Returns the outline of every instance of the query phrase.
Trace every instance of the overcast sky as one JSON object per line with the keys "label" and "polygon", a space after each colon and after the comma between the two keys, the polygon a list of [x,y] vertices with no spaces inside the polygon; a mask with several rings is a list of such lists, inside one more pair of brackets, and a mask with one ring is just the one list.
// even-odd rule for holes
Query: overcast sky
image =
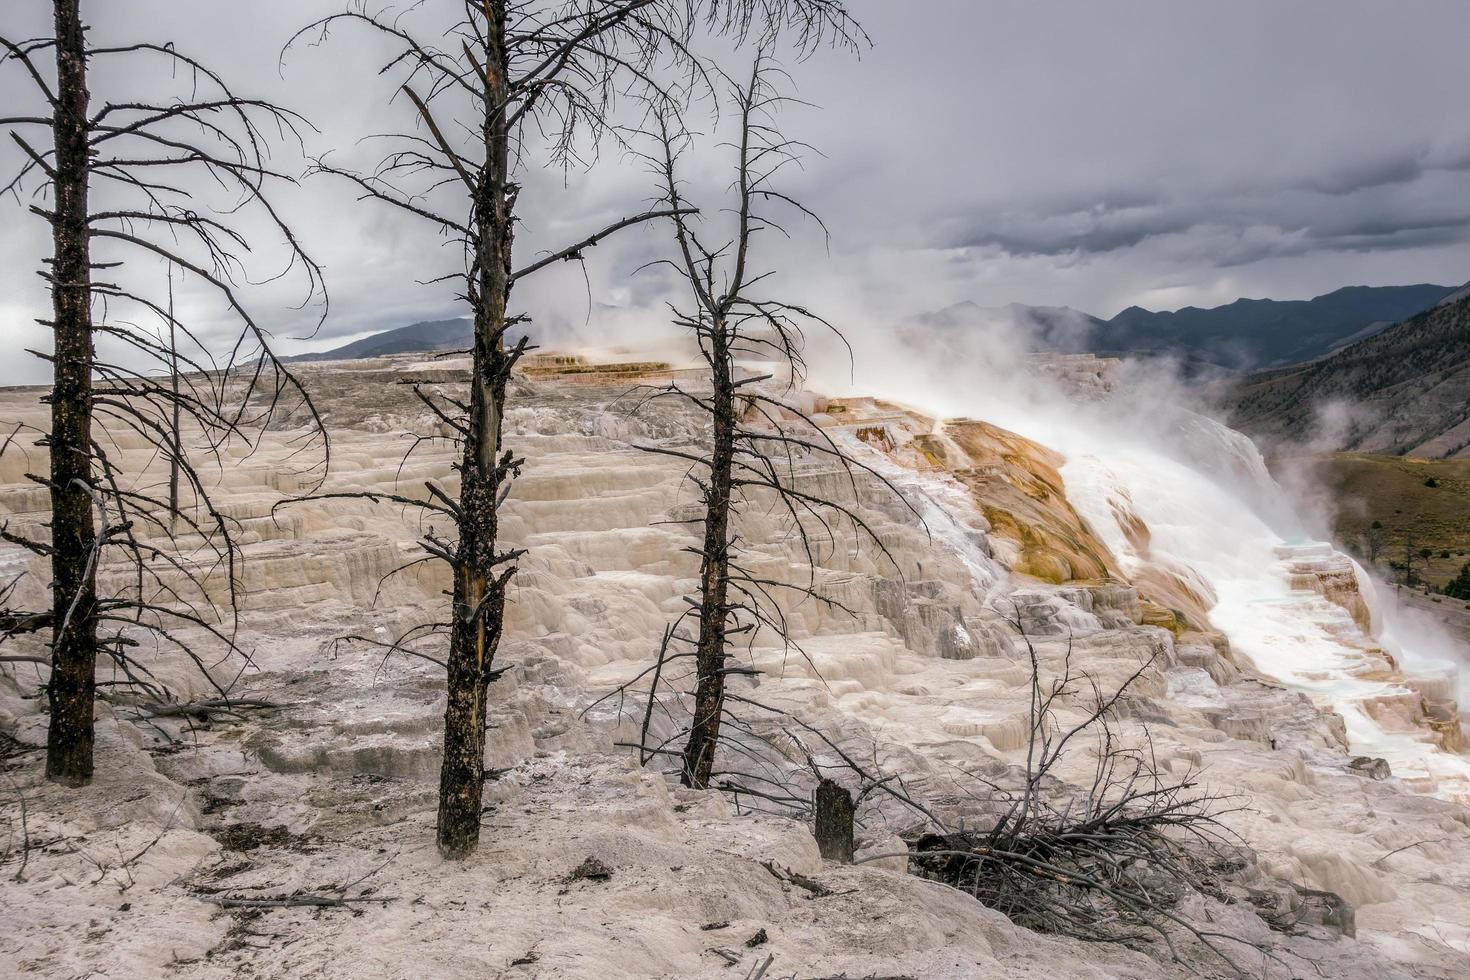
{"label": "overcast sky", "polygon": [[[1133,303],[1156,309],[1225,303],[1239,297],[1306,298],[1347,284],[1460,283],[1470,277],[1470,62],[1470,4],[1460,0],[1238,0],[1214,5],[1157,0],[852,0],[875,44],[860,57],[828,51],[791,67],[802,97],[821,106],[783,119],[791,132],[822,149],[792,186],[831,228],[830,252],[811,234],[780,253],[784,279],[806,300],[840,317],[879,323],[955,303],[1068,305],[1106,317]],[[299,107],[319,128],[308,149],[367,163],[356,139],[404,118],[372,71],[382,49],[362,33],[342,32],[323,47],[298,50],[278,72],[277,52],[288,35],[315,14],[341,9],[340,0],[85,2],[98,41],[168,36],[219,65],[239,88]],[[422,227],[354,198],[329,179],[315,179],[282,197],[306,245],[325,267],[333,306],[312,347],[333,346],[343,337],[457,312],[443,288],[416,285],[452,267],[454,256]],[[594,329],[608,306],[659,318],[660,277],[630,274],[663,246],[654,231],[638,231],[592,252],[586,273],[565,265],[518,292],[517,301],[548,328]],[[528,173],[520,248],[529,255],[640,206],[650,184],[637,165],[610,153],[589,173]],[[50,307],[35,270],[50,246],[46,227],[8,200],[0,224],[0,383],[38,380],[45,369],[18,353],[45,340],[31,321]],[[258,291],[252,301],[289,351],[306,345],[289,339],[311,322],[279,289]],[[0,33],[42,34],[49,3],[11,0],[0,14]],[[11,66],[0,70],[0,106],[7,112],[34,106],[24,78]],[[185,290],[180,308],[206,325],[222,319],[217,302]],[[718,188],[712,151],[695,168]],[[277,163],[300,170],[302,160],[283,152]]]}

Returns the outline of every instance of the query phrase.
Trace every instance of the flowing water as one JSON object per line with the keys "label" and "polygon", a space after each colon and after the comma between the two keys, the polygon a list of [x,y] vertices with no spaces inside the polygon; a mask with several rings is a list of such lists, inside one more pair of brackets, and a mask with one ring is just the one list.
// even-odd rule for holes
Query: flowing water
{"label": "flowing water", "polygon": [[[1069,500],[1129,572],[1148,562],[1165,568],[1215,601],[1209,619],[1257,669],[1342,714],[1353,753],[1387,759],[1394,772],[1441,796],[1470,801],[1470,758],[1440,749],[1428,727],[1413,722],[1421,685],[1453,697],[1456,666],[1444,657],[1445,644],[1423,630],[1381,628],[1394,620],[1366,574],[1357,568],[1358,587],[1372,614],[1374,636],[1365,634],[1347,611],[1317,592],[1293,587],[1293,576],[1326,562],[1340,569],[1356,568],[1351,559],[1303,536],[1287,495],[1272,479],[1250,439],[1203,416],[1179,409],[1183,393],[1166,383],[1125,386],[1110,398],[1079,400],[1051,385],[1027,381],[1022,364],[997,368],[994,358],[972,378],[955,371],[954,364],[987,364],[987,352],[966,352],[923,366],[906,376],[889,373],[866,380],[868,387],[938,418],[971,417],[1004,427],[1061,453],[1067,460],[1061,471]],[[1151,534],[1147,556],[1138,554],[1119,521],[1130,512],[1146,524]],[[1385,676],[1383,650],[1412,678],[1413,687]]]}
{"label": "flowing water", "polygon": [[[1209,618],[1260,671],[1310,695],[1318,704],[1330,705],[1344,718],[1352,752],[1387,759],[1396,775],[1413,778],[1440,795],[1463,798],[1470,794],[1470,759],[1440,750],[1423,727],[1395,723],[1391,708],[1396,701],[1415,701],[1417,694],[1399,682],[1359,676],[1377,644],[1360,629],[1346,610],[1313,591],[1292,588],[1292,570],[1336,555],[1328,544],[1285,540],[1237,496],[1206,476],[1165,456],[1133,450],[1114,450],[1104,455],[1081,453],[1071,456],[1062,471],[1070,500],[1129,569],[1143,563],[1119,525],[1117,513],[1131,511],[1146,523],[1152,533],[1148,560],[1188,567],[1209,585],[1217,599]],[[1400,663],[1431,669],[1417,650],[1404,646],[1389,650]],[[1364,575],[1358,576],[1370,609],[1379,603]]]}

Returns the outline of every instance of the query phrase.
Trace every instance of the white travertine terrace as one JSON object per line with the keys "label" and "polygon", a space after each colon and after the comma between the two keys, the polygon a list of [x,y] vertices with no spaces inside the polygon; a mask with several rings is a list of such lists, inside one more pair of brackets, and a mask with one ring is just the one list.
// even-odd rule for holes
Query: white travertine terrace
{"label": "white travertine terrace", "polygon": [[[803,824],[738,809],[718,794],[688,794],[612,745],[635,728],[609,704],[580,711],[646,665],[698,572],[686,519],[695,511],[683,464],[635,448],[697,439],[696,418],[655,403],[632,415],[628,386],[675,371],[652,363],[612,371],[546,358],[515,383],[510,440],[529,462],[507,505],[506,534],[529,551],[512,593],[510,633],[500,656],[516,667],[492,688],[488,766],[506,771],[489,784],[482,850],[466,865],[442,865],[431,846],[442,681],[433,664],[330,643],[346,633],[392,637],[437,608],[446,580],[429,565],[383,580],[414,556],[418,525],[393,507],[338,501],[271,509],[303,485],[286,430],[224,460],[216,492],[245,542],[243,635],[254,662],[218,664],[215,675],[283,707],[191,730],[175,720],[130,723],[124,709],[100,708],[98,781],[78,793],[41,784],[34,753],[13,769],[34,841],[25,882],[0,881],[0,958],[30,975],[420,977],[742,976],[772,954],[771,976],[1166,977],[1186,970],[1140,954],[1029,934],[966,897],[902,873],[902,861],[824,867]],[[860,503],[896,562],[840,539],[824,555],[818,581],[854,615],[809,601],[788,608],[800,653],[759,635],[748,653],[761,694],[903,776],[911,791],[963,813],[963,769],[997,771],[1025,748],[1028,673],[1006,615],[1020,615],[1049,669],[1067,649],[1101,681],[1117,683],[1157,652],[1129,703],[1128,733],[1146,722],[1160,763],[1250,801],[1230,822],[1258,854],[1260,874],[1338,893],[1356,908],[1357,938],[1283,940],[1336,977],[1470,976],[1470,817],[1452,681],[1410,677],[1364,630],[1371,602],[1332,550],[1206,525],[1200,494],[1225,493],[1204,468],[1040,445],[970,422],[942,423],[884,402],[800,395],[830,433],[907,492],[924,523],[866,478]],[[450,447],[409,449],[407,434],[429,425],[399,378],[457,384],[463,365],[401,358],[304,367],[335,437],[329,488],[421,493],[425,479],[453,485]],[[288,909],[241,917],[207,903],[207,894],[280,894],[357,881],[392,901],[347,912]],[[801,557],[778,513],[752,505],[741,528],[766,575],[799,576]],[[25,745],[44,738],[33,668],[0,681],[0,721]],[[0,512],[31,530],[44,521],[45,494],[23,480],[43,458],[0,460]],[[869,854],[895,850],[905,815],[885,808],[859,833]],[[839,894],[815,901],[773,878],[764,860],[819,877]],[[40,419],[37,389],[0,392],[0,417]],[[1213,907],[1218,929],[1250,937],[1266,932],[1245,908]],[[159,656],[157,672],[184,694],[206,690],[182,665]],[[1387,757],[1395,777],[1374,781],[1347,766],[1356,754]],[[605,883],[567,880],[587,855],[614,869]],[[138,479],[158,479],[141,445],[119,447]],[[839,473],[809,466],[805,485],[841,493]],[[1222,554],[1221,532],[1255,550]],[[1070,776],[1091,772],[1091,757],[1079,751]],[[770,942],[752,950],[742,944],[763,927]],[[42,600],[38,566],[27,599]],[[242,844],[235,828],[267,829]],[[25,562],[2,551],[0,571]],[[732,968],[711,946],[741,957]]]}

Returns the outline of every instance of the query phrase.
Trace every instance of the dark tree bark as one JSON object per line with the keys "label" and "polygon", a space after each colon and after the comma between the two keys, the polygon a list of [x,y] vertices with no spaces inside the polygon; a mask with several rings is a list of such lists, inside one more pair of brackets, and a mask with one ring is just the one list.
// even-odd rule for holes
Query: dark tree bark
{"label": "dark tree bark", "polygon": [[855,804],[850,792],[832,780],[822,778],[814,794],[814,833],[823,859],[851,864],[854,854],[854,834]]}
{"label": "dark tree bark", "polygon": [[464,858],[478,845],[484,775],[487,688],[503,628],[505,590],[516,566],[496,571],[505,558],[497,554],[500,457],[506,389],[514,359],[504,343],[511,278],[512,226],[509,178],[509,135],[506,124],[508,100],[504,2],[486,3],[484,98],[480,133],[486,162],[476,176],[473,207],[476,276],[469,292],[475,298],[470,411],[461,467],[461,518],[447,672],[447,699],[438,816],[438,846],[445,858]]}
{"label": "dark tree bark", "polygon": [[718,743],[725,696],[725,666],[729,625],[730,524],[735,446],[738,424],[729,327],[722,315],[711,318],[710,359],[713,388],[710,403],[712,431],[700,584],[699,631],[696,646],[696,686],[693,725],[683,753],[682,784],[698,788],[708,787]]}
{"label": "dark tree bark", "polygon": [[50,707],[46,777],[72,787],[89,783],[93,770],[93,709],[97,655],[96,582],[97,529],[94,523],[92,448],[92,403],[93,339],[88,198],[89,175],[87,57],[78,0],[56,0],[55,9],[57,88],[52,124],[55,152],[52,287],[55,344],[54,385],[50,398],[52,427],[49,439],[52,548],[52,671],[48,691]]}

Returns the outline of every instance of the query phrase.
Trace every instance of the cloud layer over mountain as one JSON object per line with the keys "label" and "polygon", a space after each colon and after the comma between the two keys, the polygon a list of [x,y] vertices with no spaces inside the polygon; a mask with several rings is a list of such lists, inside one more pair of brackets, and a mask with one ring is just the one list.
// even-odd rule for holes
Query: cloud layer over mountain
{"label": "cloud layer over mountain", "polygon": [[[826,51],[791,67],[805,97],[823,108],[788,113],[790,131],[822,149],[792,186],[831,226],[830,255],[820,234],[800,235],[777,256],[813,304],[838,317],[884,322],[955,303],[1067,305],[1109,315],[1125,307],[1214,306],[1245,295],[1303,299],[1345,285],[1464,281],[1470,271],[1470,118],[1462,109],[1470,78],[1462,40],[1470,34],[1470,6],[1455,0],[1408,0],[1396,4],[1255,0],[1209,6],[1154,0],[1033,4],[940,0],[918,4],[854,0],[876,44],[860,58]],[[239,87],[297,105],[322,129],[308,140],[311,153],[334,147],[337,161],[369,165],[376,152],[359,138],[403,123],[408,113],[372,75],[388,50],[364,35],[340,35],[319,48],[301,48],[278,66],[280,44],[311,16],[341,8],[336,0],[240,5],[137,0],[127,10],[94,2],[90,16],[99,37],[136,39],[143,24],[162,24],[186,49],[207,50]],[[417,283],[439,275],[457,256],[429,231],[380,208],[354,205],[349,189],[316,179],[285,198],[333,287],[333,313],[314,343],[325,348],[370,330],[457,313],[452,297]],[[655,232],[635,231],[590,253],[586,276],[570,265],[518,290],[518,300],[549,330],[585,332],[604,306],[624,307],[630,326],[657,316],[668,282],[657,274],[629,275],[663,248]],[[528,256],[639,207],[650,191],[647,176],[610,147],[592,174],[528,171],[527,220],[518,243]],[[7,354],[44,338],[29,322],[48,308],[35,263],[48,244],[44,225],[13,205],[0,237],[0,343]],[[282,338],[310,330],[310,314],[290,310],[285,291],[255,294]],[[180,300],[188,316],[224,331],[223,311],[186,288]],[[29,96],[17,71],[0,72],[0,100],[20,108]],[[706,151],[692,176],[713,191],[723,184],[715,151]],[[38,378],[41,365],[0,359],[0,383]],[[41,33],[45,23],[6,23],[13,34]],[[286,150],[277,162],[295,173],[305,160]],[[35,20],[40,9],[7,14],[7,21]]]}

